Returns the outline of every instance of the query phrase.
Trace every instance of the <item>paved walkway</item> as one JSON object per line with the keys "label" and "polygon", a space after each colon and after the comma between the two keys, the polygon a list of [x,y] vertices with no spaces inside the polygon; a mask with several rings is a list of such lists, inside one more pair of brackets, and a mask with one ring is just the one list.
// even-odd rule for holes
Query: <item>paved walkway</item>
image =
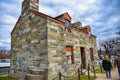
{"label": "paved walkway", "polygon": [[116,69],[110,73],[112,73],[112,78],[111,79],[107,79],[105,74],[96,74],[97,77],[96,80],[120,80],[118,74],[117,69]]}

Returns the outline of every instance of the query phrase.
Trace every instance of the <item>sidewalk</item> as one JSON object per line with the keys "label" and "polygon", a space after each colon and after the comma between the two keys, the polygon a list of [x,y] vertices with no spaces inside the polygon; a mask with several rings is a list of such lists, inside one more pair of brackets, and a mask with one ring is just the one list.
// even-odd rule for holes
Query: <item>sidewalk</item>
{"label": "sidewalk", "polygon": [[97,77],[96,80],[120,80],[118,74],[117,69],[116,69],[110,73],[112,73],[112,78],[111,79],[107,79],[106,76],[106,74],[96,74]]}

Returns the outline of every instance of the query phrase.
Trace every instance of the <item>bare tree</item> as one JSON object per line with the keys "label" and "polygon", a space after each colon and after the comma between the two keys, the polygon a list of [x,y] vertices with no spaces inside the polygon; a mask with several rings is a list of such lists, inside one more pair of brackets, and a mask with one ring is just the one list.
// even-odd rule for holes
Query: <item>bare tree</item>
{"label": "bare tree", "polygon": [[116,34],[119,35],[120,35],[120,25],[116,27]]}
{"label": "bare tree", "polygon": [[107,40],[108,39],[104,40],[100,40],[99,45],[100,46],[99,53],[103,52],[102,53],[104,54],[115,55],[119,53],[120,55],[120,26],[119,24],[116,28],[115,34],[117,35],[119,35],[114,38],[109,39]]}

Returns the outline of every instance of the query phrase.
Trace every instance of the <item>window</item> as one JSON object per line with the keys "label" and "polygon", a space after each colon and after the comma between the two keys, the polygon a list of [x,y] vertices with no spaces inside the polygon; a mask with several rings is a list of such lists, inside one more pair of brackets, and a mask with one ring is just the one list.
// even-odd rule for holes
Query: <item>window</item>
{"label": "window", "polygon": [[72,47],[67,46],[66,49],[66,55],[67,63],[69,64],[73,64],[74,62],[73,55],[73,51]]}
{"label": "window", "polygon": [[6,62],[6,60],[4,59],[2,59],[1,62],[2,63]]}
{"label": "window", "polygon": [[69,26],[69,21],[68,20],[64,20],[65,22],[65,27],[69,28],[70,24]]}
{"label": "window", "polygon": [[65,31],[70,32],[71,32],[70,27],[70,22],[68,20],[64,20],[65,25],[64,23],[65,29]]}

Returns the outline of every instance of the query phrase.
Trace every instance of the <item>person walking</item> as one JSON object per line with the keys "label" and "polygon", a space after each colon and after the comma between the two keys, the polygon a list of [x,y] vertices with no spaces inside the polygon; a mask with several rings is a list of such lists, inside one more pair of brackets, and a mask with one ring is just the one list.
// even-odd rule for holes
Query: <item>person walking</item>
{"label": "person walking", "polygon": [[116,60],[116,65],[117,65],[119,78],[120,78],[120,56],[119,54]]}
{"label": "person walking", "polygon": [[109,56],[105,56],[103,62],[102,63],[103,69],[104,69],[106,73],[106,77],[109,78],[111,78],[111,74],[112,64],[111,64]]}

